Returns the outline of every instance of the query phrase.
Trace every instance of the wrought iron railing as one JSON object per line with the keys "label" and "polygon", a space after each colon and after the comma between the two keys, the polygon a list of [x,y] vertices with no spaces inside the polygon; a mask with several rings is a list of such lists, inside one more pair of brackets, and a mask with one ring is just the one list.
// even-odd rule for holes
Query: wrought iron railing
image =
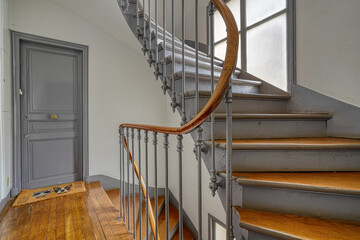
{"label": "wrought iron railing", "polygon": [[[181,39],[181,64],[182,68],[181,93],[176,93],[175,82],[175,51],[177,40],[175,36],[174,0],[171,1],[172,18],[171,23],[171,35],[167,36],[166,0],[163,0],[163,27],[159,27],[158,10],[158,0],[154,0],[155,8],[155,19],[151,19],[151,4],[153,0],[136,0],[136,34],[142,45],[143,52],[148,55],[148,63],[155,68],[155,76],[162,78],[162,89],[171,95],[171,105],[174,112],[179,107],[181,115],[181,127],[171,127],[125,123],[119,126],[120,138],[121,206],[120,210],[121,216],[128,225],[129,230],[133,230],[134,238],[141,239],[142,233],[142,205],[144,198],[146,205],[146,235],[148,239],[150,229],[155,239],[160,239],[158,233],[158,181],[157,177],[158,153],[157,149],[158,143],[158,134],[163,134],[163,143],[165,151],[165,193],[166,239],[169,239],[169,178],[168,173],[169,161],[169,135],[175,135],[177,140],[176,149],[178,153],[179,188],[179,237],[183,239],[183,171],[182,167],[183,135],[197,131],[197,138],[195,142],[196,154],[198,161],[197,177],[198,191],[198,214],[197,239],[202,239],[202,220],[201,159],[203,142],[201,124],[210,117],[211,121],[212,142],[214,143],[214,111],[225,97],[226,109],[226,139],[227,143],[226,150],[226,200],[226,216],[227,234],[226,239],[232,238],[232,209],[231,182],[232,170],[231,165],[232,143],[232,100],[231,77],[236,65],[239,40],[237,25],[231,12],[223,0],[212,0],[209,15],[211,32],[210,36],[211,80],[211,97],[204,107],[200,111],[199,94],[199,59],[200,55],[199,48],[199,2],[195,0],[195,49],[191,50],[185,43],[185,1],[182,0],[181,7],[182,34]],[[228,38],[226,54],[219,80],[215,89],[214,72],[214,32],[213,13],[214,7],[220,12],[226,24]],[[190,120],[186,119],[185,96],[186,77],[185,70],[186,65],[185,58],[185,51],[195,51],[195,80],[196,116]],[[154,166],[155,192],[155,209],[152,209],[149,198],[149,166],[150,162],[148,152],[149,133],[152,133],[152,139],[154,150],[154,155],[151,162]],[[135,190],[135,174],[139,180],[138,188],[139,208],[139,236],[136,236]],[[212,163],[210,189],[215,193],[217,186],[215,163],[215,147],[212,143]],[[145,181],[143,178],[141,160],[141,141],[143,135],[145,150]],[[167,64],[166,57],[168,44],[171,44],[171,55],[172,59],[171,74],[167,70]],[[162,39],[163,55],[163,62],[159,56],[159,39]],[[130,202],[132,198],[133,206],[131,213]],[[177,95],[181,95],[181,101],[177,101]],[[137,137],[137,144],[135,144],[135,130]],[[155,37],[151,37],[154,29]],[[133,223],[131,228],[131,214]],[[131,151],[129,144],[131,138]],[[143,17],[143,24],[140,23]],[[132,174],[132,181],[129,179]],[[168,43],[166,38],[170,38]]]}

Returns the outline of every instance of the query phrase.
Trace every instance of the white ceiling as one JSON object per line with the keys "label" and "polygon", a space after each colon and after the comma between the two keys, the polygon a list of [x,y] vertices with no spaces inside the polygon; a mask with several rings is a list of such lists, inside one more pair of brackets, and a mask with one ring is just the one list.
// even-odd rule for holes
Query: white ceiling
{"label": "white ceiling", "polygon": [[100,28],[104,31],[125,44],[138,51],[139,47],[137,41],[134,41],[135,37],[128,26],[124,18],[116,0],[48,0],[71,11],[95,25]]}

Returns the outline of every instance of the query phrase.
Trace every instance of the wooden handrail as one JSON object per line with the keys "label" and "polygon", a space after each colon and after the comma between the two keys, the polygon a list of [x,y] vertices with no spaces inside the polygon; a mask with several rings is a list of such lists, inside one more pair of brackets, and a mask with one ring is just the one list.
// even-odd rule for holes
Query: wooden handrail
{"label": "wooden handrail", "polygon": [[[149,213],[149,217],[150,223],[153,233],[155,233],[156,232],[154,211],[151,204],[150,197],[148,201]],[[128,147],[126,138],[124,135],[123,140],[124,138],[124,144],[125,150],[126,148],[129,153],[129,159],[134,165],[134,169],[139,180],[139,169],[138,165],[135,160],[133,160],[132,154],[129,148]],[[141,187],[145,200],[148,193],[146,191],[146,184],[142,176],[141,177]],[[160,237],[157,238],[160,240]],[[135,225],[134,228],[136,227]],[[156,205],[155,207],[157,207]]]}
{"label": "wooden handrail", "polygon": [[221,15],[224,20],[227,30],[227,43],[226,54],[224,62],[222,71],[220,76],[219,81],[213,94],[207,103],[198,115],[197,115],[190,121],[186,124],[180,127],[171,127],[151,125],[136,124],[126,123],[120,125],[119,128],[129,128],[143,130],[175,135],[185,134],[190,132],[195,129],[207,119],[214,110],[215,110],[222,100],[228,89],[229,84],[231,76],[236,65],[239,39],[237,24],[231,11],[223,0],[211,0],[214,5]]}

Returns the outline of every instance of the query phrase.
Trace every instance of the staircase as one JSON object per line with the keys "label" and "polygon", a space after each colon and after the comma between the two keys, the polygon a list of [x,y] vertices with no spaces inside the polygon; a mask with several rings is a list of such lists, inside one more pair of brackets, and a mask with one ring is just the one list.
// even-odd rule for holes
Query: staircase
{"label": "staircase", "polygon": [[[234,200],[240,198],[241,206],[233,206],[233,210],[240,218],[233,217],[234,232],[237,239],[245,238],[250,240],[291,239],[360,239],[360,139],[329,137],[327,133],[327,122],[333,117],[333,113],[308,109],[303,112],[288,111],[291,95],[240,69],[235,69],[231,77],[232,83],[232,151],[233,190],[232,194]],[[188,121],[197,115],[196,66],[196,50],[185,45],[183,52],[182,40],[175,38],[173,47],[171,33],[167,32],[164,42],[163,30],[159,25],[157,36],[155,29],[155,21],[141,11],[137,11],[136,1],[132,0],[128,2],[118,0],[124,16],[134,34],[148,37],[138,38],[142,46],[152,50],[146,51],[148,62],[155,68],[155,76],[162,80],[164,93],[168,94],[178,104],[185,106],[185,110],[178,105],[175,109]],[[215,168],[217,173],[217,183],[226,178],[226,151],[227,147],[226,132],[226,103],[224,99],[216,109],[214,115],[213,142],[211,138],[212,125],[209,117],[202,124],[204,144],[202,158],[210,172]],[[212,59],[204,53],[199,52],[198,60],[199,88],[199,106],[201,110],[210,99],[212,91],[211,81],[213,68],[215,84],[219,80],[223,65],[222,61],[215,59],[211,65]],[[215,166],[212,166],[212,154],[211,147],[214,143],[215,149]],[[217,191],[225,207],[226,203],[224,191]],[[199,138],[195,130],[191,134],[195,141]],[[140,30],[140,35],[137,29],[137,12]],[[154,62],[156,58],[156,49],[158,49],[158,63]],[[185,89],[181,80],[186,79]],[[163,78],[164,72],[168,78]],[[183,62],[182,52],[185,57]]]}

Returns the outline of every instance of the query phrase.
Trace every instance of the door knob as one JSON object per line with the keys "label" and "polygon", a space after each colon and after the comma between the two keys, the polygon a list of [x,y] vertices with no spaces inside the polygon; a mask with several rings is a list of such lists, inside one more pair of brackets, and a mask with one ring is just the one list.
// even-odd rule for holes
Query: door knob
{"label": "door knob", "polygon": [[49,117],[53,120],[55,120],[59,117],[55,114],[53,114]]}
{"label": "door knob", "polygon": [[24,136],[25,138],[29,138],[31,136],[29,134],[25,134]]}

